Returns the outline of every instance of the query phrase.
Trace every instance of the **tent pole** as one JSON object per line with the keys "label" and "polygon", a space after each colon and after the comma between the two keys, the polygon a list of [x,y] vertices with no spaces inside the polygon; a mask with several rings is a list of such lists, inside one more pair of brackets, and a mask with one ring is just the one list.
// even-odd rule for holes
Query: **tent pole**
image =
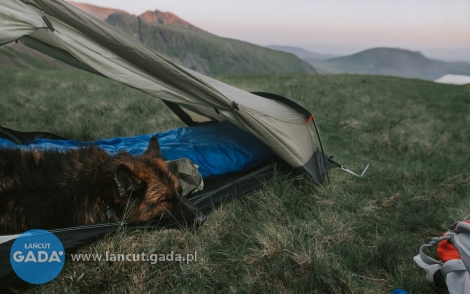
{"label": "tent pole", "polygon": [[328,184],[330,184],[330,180],[329,175],[327,163],[326,154],[325,154],[321,139],[320,135],[319,130],[315,121],[315,119],[313,115],[311,116],[313,124],[320,145],[321,153],[322,151],[323,161],[324,165]]}

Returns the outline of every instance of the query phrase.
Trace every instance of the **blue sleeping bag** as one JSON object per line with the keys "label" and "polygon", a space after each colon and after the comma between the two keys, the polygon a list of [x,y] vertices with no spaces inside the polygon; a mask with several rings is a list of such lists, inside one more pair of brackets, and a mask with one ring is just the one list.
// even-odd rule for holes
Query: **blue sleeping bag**
{"label": "blue sleeping bag", "polygon": [[[174,160],[180,158],[188,158],[199,166],[199,171],[203,177],[207,177],[248,170],[267,162],[273,155],[272,151],[256,138],[228,121],[203,126],[178,128],[162,133],[157,133],[156,135],[161,146],[162,155],[165,160]],[[34,148],[41,149],[64,149],[95,145],[101,147],[109,153],[114,154],[120,151],[126,151],[133,155],[140,155],[146,150],[150,137],[155,134],[144,134],[132,137],[113,138],[88,142],[81,142],[74,140],[61,140],[41,139],[35,140],[23,145],[18,144],[0,137],[0,147]]]}

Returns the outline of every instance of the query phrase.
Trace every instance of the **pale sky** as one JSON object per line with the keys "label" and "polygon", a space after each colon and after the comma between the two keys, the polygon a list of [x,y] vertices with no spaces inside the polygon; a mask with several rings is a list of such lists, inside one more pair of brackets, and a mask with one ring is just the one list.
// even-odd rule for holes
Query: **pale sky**
{"label": "pale sky", "polygon": [[173,13],[196,26],[219,36],[237,39],[264,46],[269,45],[294,46],[321,53],[340,54],[349,54],[375,47],[395,47],[423,52],[426,56],[450,60],[463,60],[470,61],[470,0],[255,0],[158,0],[75,0],[76,2],[87,3],[99,6],[122,9],[130,13],[138,15],[148,10],[158,10]]}

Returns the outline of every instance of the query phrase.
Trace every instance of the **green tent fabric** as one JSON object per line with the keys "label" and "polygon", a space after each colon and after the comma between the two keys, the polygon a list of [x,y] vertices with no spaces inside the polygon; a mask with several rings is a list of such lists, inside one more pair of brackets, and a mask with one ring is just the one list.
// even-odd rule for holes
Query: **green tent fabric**
{"label": "green tent fabric", "polygon": [[316,147],[309,125],[310,120],[300,106],[292,107],[293,102],[259,96],[236,88],[171,62],[136,40],[100,20],[61,0],[0,0],[0,45],[19,40],[27,46],[81,69],[109,78],[163,100],[179,117],[194,124],[200,123],[230,121],[237,126],[249,132],[259,139],[284,161],[293,167],[307,174],[318,183],[323,183],[326,172],[325,156]]}

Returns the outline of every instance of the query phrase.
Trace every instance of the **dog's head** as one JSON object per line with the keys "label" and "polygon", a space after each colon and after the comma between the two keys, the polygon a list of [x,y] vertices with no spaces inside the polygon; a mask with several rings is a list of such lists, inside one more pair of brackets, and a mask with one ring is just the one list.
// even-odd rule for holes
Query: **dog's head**
{"label": "dog's head", "polygon": [[165,225],[174,224],[186,226],[196,224],[202,224],[205,220],[205,215],[181,195],[181,187],[176,177],[168,170],[167,166],[162,157],[159,143],[155,136],[152,136],[147,149],[142,156],[134,157],[126,153],[120,154],[116,159],[114,163],[114,180],[116,184],[117,196],[115,201],[125,212],[125,218],[132,223],[146,223],[152,221],[160,225]]}

